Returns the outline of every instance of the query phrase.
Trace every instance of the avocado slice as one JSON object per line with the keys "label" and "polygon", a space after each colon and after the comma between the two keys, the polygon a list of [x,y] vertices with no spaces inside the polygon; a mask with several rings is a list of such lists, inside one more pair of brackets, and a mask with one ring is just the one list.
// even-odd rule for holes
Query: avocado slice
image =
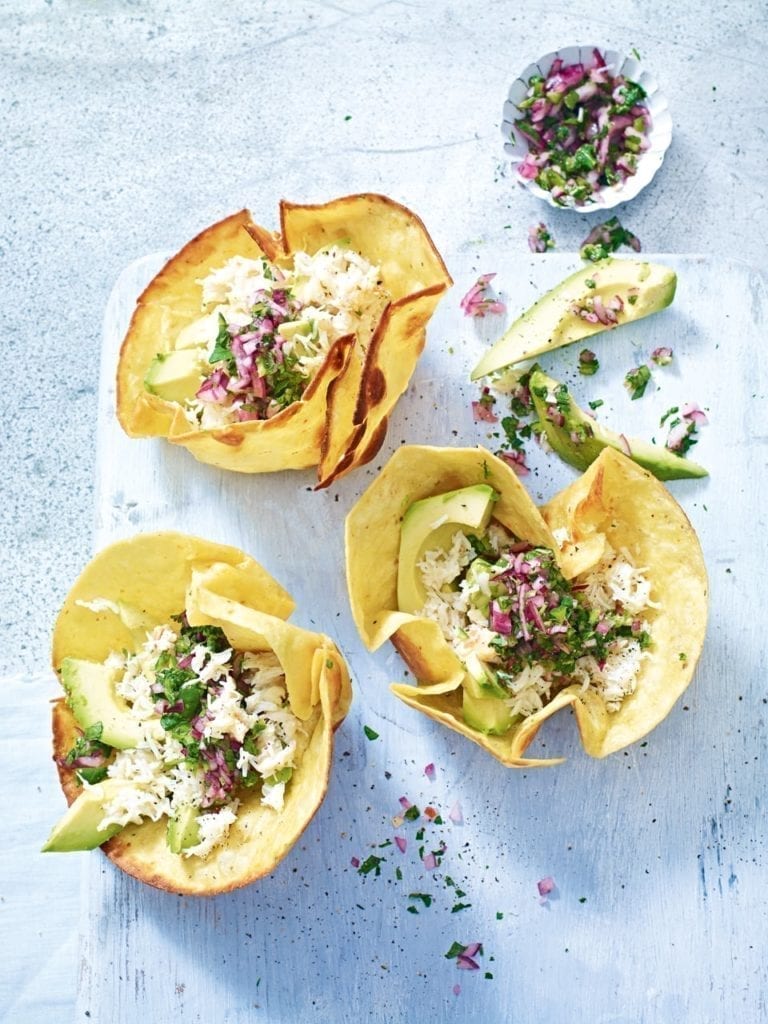
{"label": "avocado slice", "polygon": [[[529,386],[534,407],[539,421],[553,450],[567,463],[583,472],[607,446],[623,453],[661,480],[699,478],[709,475],[704,467],[665,448],[638,439],[628,438],[601,425],[576,405],[568,389],[536,368],[531,372]],[[557,402],[557,408],[565,420],[561,426],[555,423],[546,413],[553,404],[553,397]]]}
{"label": "avocado slice", "polygon": [[172,853],[179,854],[184,850],[197,845],[200,841],[199,808],[189,804],[185,804],[177,808],[175,814],[169,818],[166,837],[168,847]]}
{"label": "avocado slice", "polygon": [[[492,579],[489,584],[489,595],[479,590],[469,598],[471,605],[487,617],[490,612],[490,603],[492,598],[497,597],[506,592],[503,585],[499,583],[494,583]],[[476,558],[467,569],[466,582],[470,587],[476,583],[478,576],[482,573],[487,573],[492,577],[495,571],[492,564],[482,558]]]}
{"label": "avocado slice", "polygon": [[150,364],[144,379],[144,386],[147,391],[167,401],[181,403],[194,396],[202,383],[206,364],[204,351],[199,347],[180,349],[156,355]]}
{"label": "avocado slice", "polygon": [[494,669],[489,664],[485,663],[474,654],[469,654],[465,660],[466,674],[463,681],[463,685],[467,693],[476,700],[491,698],[503,700],[509,696],[504,687],[499,684]]}
{"label": "avocado slice", "polygon": [[488,527],[497,493],[487,484],[477,484],[416,501],[407,510],[402,521],[398,569],[398,605],[400,610],[414,614],[422,608],[427,596],[417,564],[429,550],[450,548],[452,538],[457,531],[482,532]]}
{"label": "avocado slice", "polygon": [[213,311],[189,323],[179,331],[175,341],[174,350],[195,348],[207,350],[216,337],[219,330],[218,312]]}
{"label": "avocado slice", "polygon": [[666,266],[634,260],[608,258],[574,273],[548,292],[514,322],[477,364],[471,374],[471,379],[476,380],[493,372],[606,330],[609,325],[586,321],[575,309],[590,308],[596,296],[606,305],[618,296],[623,305],[615,314],[618,325],[643,318],[670,305],[674,298],[677,280],[675,272]]}
{"label": "avocado slice", "polygon": [[112,825],[102,831],[98,826],[104,817],[103,808],[106,802],[128,784],[122,780],[106,779],[101,782],[87,788],[82,791],[53,829],[46,843],[42,848],[42,852],[69,852],[94,849],[121,831],[122,825]]}
{"label": "avocado slice", "polygon": [[[61,681],[67,695],[67,702],[80,727],[86,729],[98,723],[102,724],[101,742],[118,749],[128,749],[136,747],[144,737],[145,730],[131,714],[128,704],[117,694],[115,685],[119,670],[110,668],[103,664],[72,658],[64,658],[60,667]],[[151,720],[151,733],[160,739],[164,734],[159,720]]]}
{"label": "avocado slice", "polygon": [[500,735],[508,731],[515,719],[507,703],[503,700],[491,697],[475,697],[465,688],[463,692],[463,717],[466,724],[484,734]]}

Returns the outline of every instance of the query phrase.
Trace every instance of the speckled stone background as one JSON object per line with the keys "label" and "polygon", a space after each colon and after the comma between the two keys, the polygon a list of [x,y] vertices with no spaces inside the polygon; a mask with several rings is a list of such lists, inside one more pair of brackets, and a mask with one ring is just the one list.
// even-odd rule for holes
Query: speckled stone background
{"label": "speckled stone background", "polygon": [[317,201],[350,191],[384,191],[418,211],[443,254],[498,247],[524,255],[528,225],[544,217],[563,251],[574,251],[596,218],[546,209],[514,184],[504,161],[498,123],[508,83],[526,63],[559,45],[592,41],[621,50],[636,47],[668,95],[674,124],[673,145],[654,183],[618,215],[650,251],[720,254],[763,266],[766,249],[766,102],[764,86],[768,21],[763,0],[708,4],[624,0],[600,7],[535,0],[472,0],[229,2],[206,0],[0,0],[0,74],[2,331],[3,579],[0,601],[3,642],[0,655],[6,726],[0,739],[12,838],[0,849],[0,894],[12,956],[3,958],[0,1010],[8,1021],[71,1020],[75,997],[79,858],[40,858],[36,852],[61,806],[47,758],[47,700],[57,690],[47,668],[50,629],[61,599],[91,552],[94,504],[95,433],[102,317],[112,285],[125,264],[146,253],[174,248],[221,215],[247,205],[259,223],[275,226],[278,199]]}

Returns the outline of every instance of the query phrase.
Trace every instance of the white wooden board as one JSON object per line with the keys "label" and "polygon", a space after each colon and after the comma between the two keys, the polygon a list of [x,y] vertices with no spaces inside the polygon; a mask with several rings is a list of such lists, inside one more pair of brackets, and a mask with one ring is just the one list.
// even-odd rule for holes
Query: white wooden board
{"label": "white wooden board", "polygon": [[[154,255],[129,266],[119,280],[106,311],[95,546],[141,531],[172,527],[243,547],[274,573],[299,601],[294,621],[330,633],[345,651],[355,681],[355,703],[338,736],[333,779],[326,801],[297,847],[270,877],[245,890],[206,900],[173,897],[141,885],[113,868],[99,852],[84,856],[78,1020],[292,1024],[298,1021],[357,1022],[457,1021],[617,1024],[680,1021],[719,1024],[739,1008],[741,1021],[765,1019],[767,925],[763,817],[766,701],[764,676],[765,428],[765,284],[748,266],[696,257],[658,257],[679,269],[678,296],[671,310],[590,342],[602,365],[595,378],[581,378],[575,370],[580,344],[543,359],[543,366],[573,385],[582,401],[601,396],[603,421],[663,442],[657,420],[670,405],[695,400],[711,415],[694,456],[712,470],[709,480],[670,484],[700,533],[711,578],[711,618],[706,647],[692,687],[663,724],[644,742],[600,762],[583,755],[569,712],[546,725],[534,749],[569,757],[561,768],[507,771],[472,744],[430,722],[391,697],[386,683],[402,677],[402,663],[391,649],[370,657],[359,642],[348,612],[342,553],[344,515],[388,456],[403,441],[441,444],[486,442],[488,426],[472,422],[468,369],[506,320],[469,321],[459,312],[459,299],[480,272],[498,271],[496,280],[513,316],[578,265],[573,255],[513,257],[488,251],[447,260],[457,283],[431,323],[428,348],[376,461],[327,492],[314,493],[312,472],[246,477],[211,469],[159,440],[129,441],[115,423],[113,382],[117,350],[138,292],[162,260]],[[623,375],[660,344],[674,348],[674,364],[654,372],[655,390],[633,403],[621,385]],[[573,471],[529,445],[532,493],[542,501],[573,479]],[[446,824],[409,823],[405,855],[389,844],[400,797],[439,809]],[[453,941],[482,941],[481,972],[463,972],[444,956]],[[426,872],[418,859],[417,830],[424,825],[426,848],[447,847],[440,869]],[[350,860],[384,856],[379,875],[359,876]],[[558,888],[546,903],[539,902],[537,880],[552,875]],[[458,800],[465,824],[450,824],[446,815]],[[437,767],[434,782],[423,773],[430,761]],[[430,894],[431,907],[408,894]],[[370,742],[364,724],[380,735]]]}

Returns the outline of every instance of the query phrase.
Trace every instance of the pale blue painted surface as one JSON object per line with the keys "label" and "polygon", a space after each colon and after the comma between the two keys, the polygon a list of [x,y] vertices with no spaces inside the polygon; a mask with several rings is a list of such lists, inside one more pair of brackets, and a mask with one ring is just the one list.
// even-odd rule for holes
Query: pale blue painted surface
{"label": "pale blue painted surface", "polygon": [[[711,420],[696,454],[714,471],[710,482],[673,484],[702,536],[713,585],[711,627],[700,670],[686,698],[642,746],[597,763],[581,754],[569,715],[548,726],[541,742],[570,761],[556,771],[512,773],[392,700],[384,683],[400,671],[395,654],[365,655],[350,629],[339,559],[331,559],[310,620],[342,640],[357,681],[357,704],[339,736],[333,788],[303,840],[272,878],[241,893],[197,903],[138,887],[99,856],[43,857],[35,853],[62,807],[48,758],[48,636],[60,600],[91,549],[93,510],[98,507],[97,542],[162,523],[246,546],[299,595],[305,575],[286,533],[270,533],[272,519],[252,512],[267,486],[275,510],[312,476],[233,480],[161,445],[122,440],[103,410],[100,436],[111,439],[96,468],[95,430],[102,312],[114,281],[130,259],[180,242],[221,214],[249,204],[261,224],[274,225],[278,198],[315,200],[370,187],[410,204],[426,221],[458,282],[434,323],[415,385],[395,416],[382,457],[402,440],[482,439],[470,416],[471,388],[445,390],[445,374],[459,378],[472,359],[445,350],[480,343],[455,306],[475,272],[497,270],[498,281],[521,306],[565,271],[564,262],[531,259],[525,242],[528,224],[544,217],[563,250],[574,250],[595,219],[542,208],[504,177],[498,122],[508,79],[537,54],[584,35],[584,16],[542,4],[319,3],[228,5],[70,0],[19,4],[1,1],[6,220],[0,241],[6,265],[4,343],[12,386],[5,386],[3,647],[0,666],[8,725],[1,739],[11,837],[0,851],[1,895],[9,950],[0,977],[0,1015],[9,1022],[214,1020],[232,1022],[476,1020],[521,1024],[760,1021],[766,1019],[764,631],[754,596],[764,592],[765,478],[765,291],[745,265],[724,261],[735,252],[758,264],[764,254],[766,149],[760,109],[744,97],[744,82],[762,74],[766,23],[762,4],[738,3],[707,12],[691,4],[625,3],[591,19],[590,35],[627,50],[635,44],[669,93],[676,130],[672,149],[654,184],[620,215],[650,250],[705,252],[710,261],[682,260],[679,295],[671,311],[626,336],[589,386],[615,404],[628,431],[646,429],[655,398],[629,404],[618,383],[639,345],[671,343],[682,362],[664,378],[670,394],[711,404]],[[473,907],[452,916],[447,885],[418,874],[413,842],[402,858],[387,847],[381,877],[359,878],[348,862],[387,839],[402,794],[445,811],[459,798],[467,823],[436,830],[449,846],[443,866]],[[371,478],[365,470],[327,495],[300,492],[292,525],[314,543]],[[493,980],[459,974],[442,955],[454,939],[483,940]],[[570,479],[568,469],[542,461],[533,489],[545,496]],[[433,892],[436,902],[417,916],[407,913],[409,891]],[[541,907],[535,882],[547,874],[556,879],[559,896]],[[252,123],[261,126],[271,145],[242,143]],[[372,744],[362,736],[364,722],[381,734]],[[422,775],[429,760],[438,766],[434,784]]]}

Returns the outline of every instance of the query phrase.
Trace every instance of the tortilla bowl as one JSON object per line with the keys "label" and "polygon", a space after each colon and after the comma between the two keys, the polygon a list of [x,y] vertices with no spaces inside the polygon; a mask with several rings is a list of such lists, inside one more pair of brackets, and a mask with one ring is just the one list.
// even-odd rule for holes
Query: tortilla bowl
{"label": "tortilla bowl", "polygon": [[[572,706],[585,751],[599,758],[641,739],[665,718],[690,682],[704,641],[707,612],[707,576],[699,542],[683,510],[658,480],[620,453],[607,448],[585,474],[538,510],[510,466],[481,447],[456,449],[405,446],[399,449],[349,513],[346,523],[346,558],[348,589],[353,617],[364,644],[373,651],[390,638],[419,684],[393,683],[391,689],[402,701],[483,747],[506,766],[527,767],[560,763],[561,759],[531,759],[524,754],[544,721],[565,706]],[[634,691],[612,712],[599,694],[578,684],[562,686],[537,712],[517,719],[500,735],[488,734],[466,724],[462,711],[462,685],[467,669],[436,621],[398,609],[398,566],[403,516],[416,501],[477,484],[489,484],[498,495],[492,517],[522,542],[552,550],[562,576],[568,581],[597,565],[607,545],[628,552],[649,578],[654,606],[646,611],[652,644],[642,659]]]}
{"label": "tortilla bowl", "polygon": [[[346,715],[352,696],[346,664],[333,642],[325,636],[299,628],[285,621],[295,606],[290,596],[261,566],[239,549],[172,532],[138,535],[104,549],[89,564],[69,592],[56,622],[53,639],[53,668],[62,676],[68,665],[95,665],[98,671],[116,651],[136,652],[152,630],[162,625],[178,629],[176,617],[183,611],[190,627],[219,627],[233,651],[276,656],[277,671],[283,674],[287,707],[297,721],[295,763],[280,810],[264,804],[260,786],[239,787],[237,816],[224,838],[205,856],[182,856],[171,851],[167,840],[168,816],[128,824],[101,846],[109,858],[125,872],[150,885],[179,894],[210,895],[242,887],[271,872],[294,845],[321,804],[328,786],[332,760],[334,731]],[[53,703],[53,746],[60,782],[69,806],[90,786],[82,784],[66,757],[83,732],[70,689],[68,698]]]}
{"label": "tortilla bowl", "polygon": [[[378,194],[355,194],[312,206],[281,202],[279,234],[256,225],[245,209],[205,229],[171,258],[141,294],[121,349],[117,373],[117,417],[130,437],[160,436],[189,450],[197,460],[237,472],[252,473],[317,467],[320,488],[373,458],[384,439],[389,414],[408,384],[425,343],[427,323],[452,280],[421,220],[405,206]],[[162,359],[185,345],[180,338],[212,305],[204,304],[201,283],[235,257],[258,261],[263,257],[281,272],[290,272],[298,253],[315,254],[332,245],[358,254],[378,269],[382,308],[372,321],[334,340],[300,397],[279,409],[272,407],[265,418],[247,418],[203,426],[189,415],[184,403],[195,399],[201,378],[186,385],[184,400],[159,396],[146,382],[157,356]]]}

